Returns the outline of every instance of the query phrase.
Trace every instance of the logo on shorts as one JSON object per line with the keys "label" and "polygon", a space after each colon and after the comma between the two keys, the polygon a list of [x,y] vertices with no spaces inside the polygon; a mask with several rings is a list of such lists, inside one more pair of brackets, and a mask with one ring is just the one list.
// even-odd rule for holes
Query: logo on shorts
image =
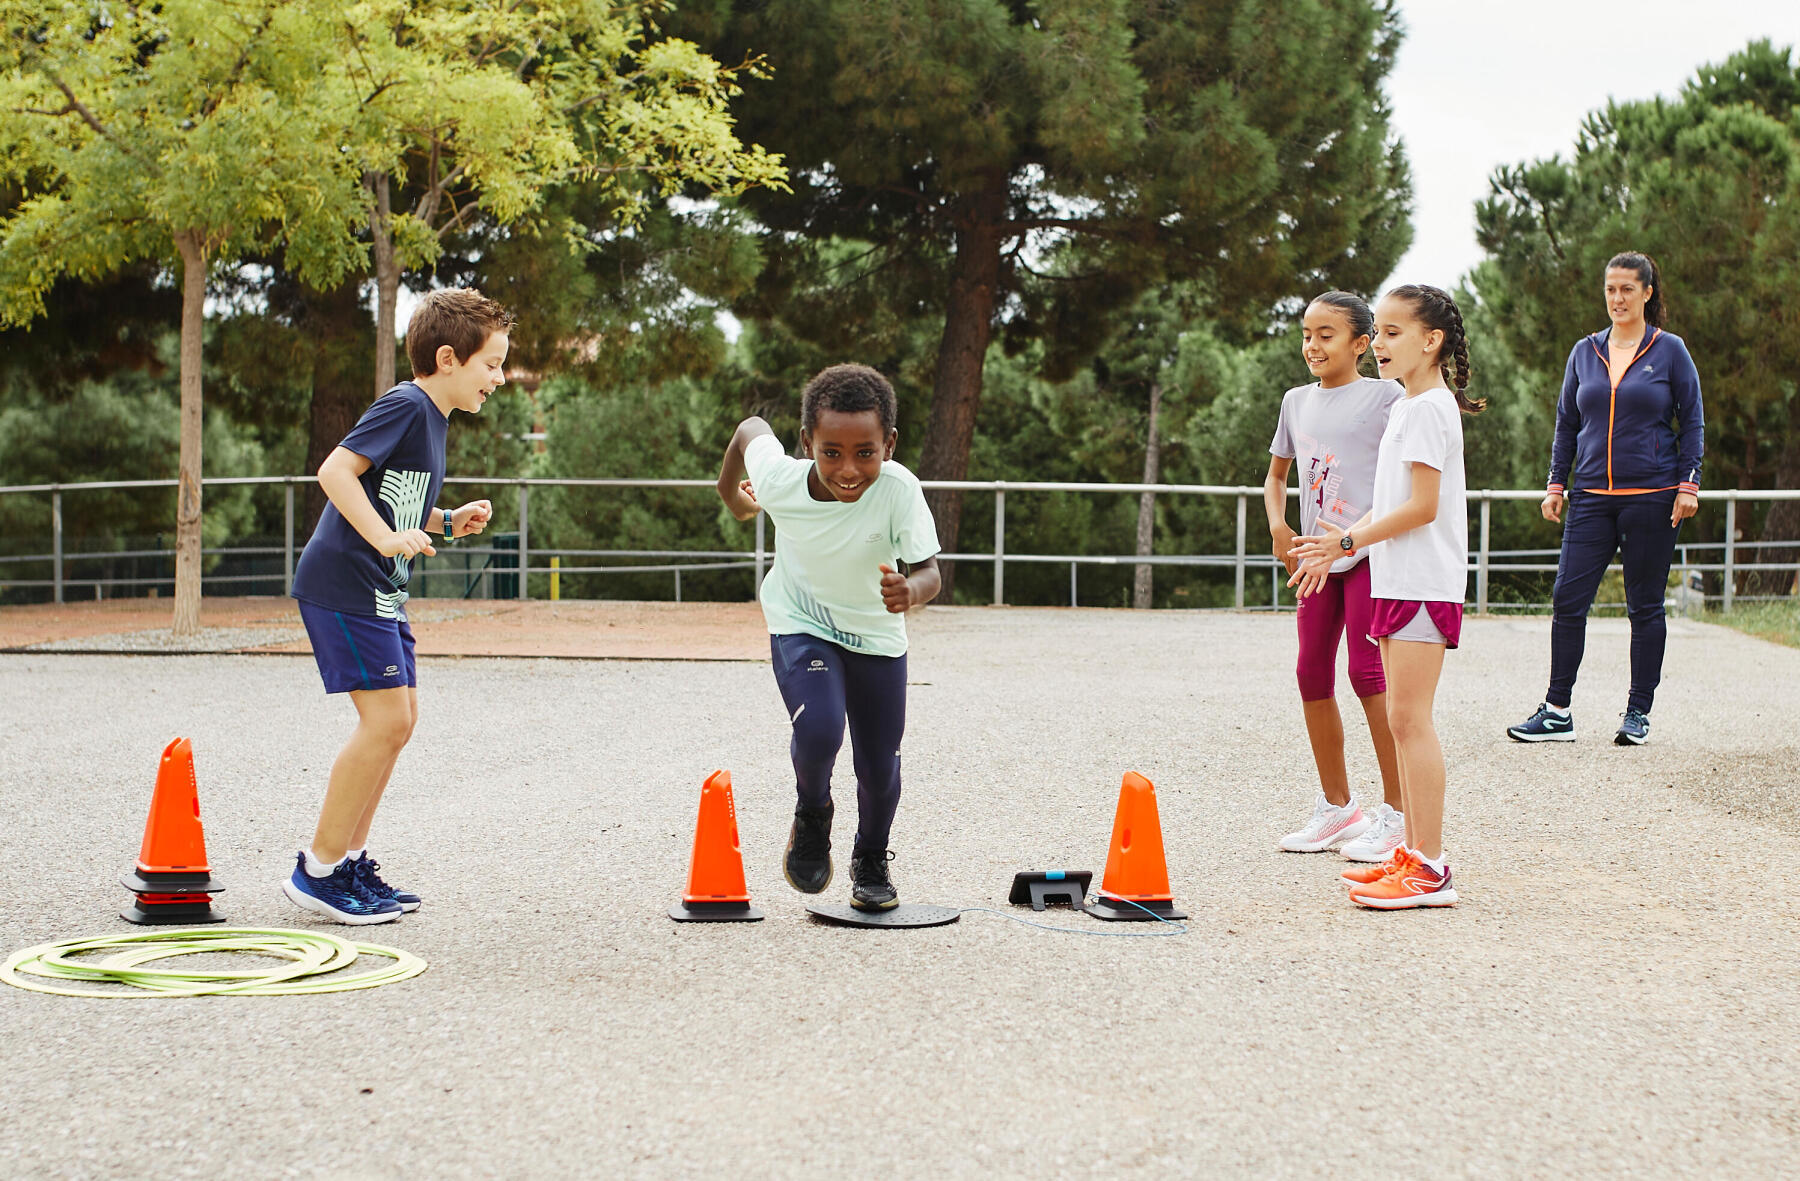
{"label": "logo on shorts", "polygon": [[388,665],[384,671],[384,675],[390,677],[396,676],[400,673],[397,665]]}
{"label": "logo on shorts", "polygon": [[808,666],[808,671],[824,671],[826,668],[825,662],[819,659],[813,659]]}
{"label": "logo on shorts", "polygon": [[882,539],[882,534],[878,531],[870,534],[866,539],[866,544],[878,544]]}

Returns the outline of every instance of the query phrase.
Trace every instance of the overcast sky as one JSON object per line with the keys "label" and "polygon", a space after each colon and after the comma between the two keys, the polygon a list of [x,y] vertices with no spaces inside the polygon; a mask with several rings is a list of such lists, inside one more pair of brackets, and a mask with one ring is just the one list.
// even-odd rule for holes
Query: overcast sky
{"label": "overcast sky", "polygon": [[1573,0],[1400,0],[1407,35],[1389,82],[1394,127],[1404,140],[1414,180],[1414,244],[1398,265],[1392,282],[1423,282],[1449,288],[1483,256],[1474,238],[1474,203],[1488,193],[1488,178],[1495,166],[1571,152],[1583,116],[1612,98],[1627,100],[1674,94],[1699,65],[1720,61],[1755,38],[1767,37],[1783,48],[1800,41],[1800,4],[1793,0],[1648,0],[1625,3]]}

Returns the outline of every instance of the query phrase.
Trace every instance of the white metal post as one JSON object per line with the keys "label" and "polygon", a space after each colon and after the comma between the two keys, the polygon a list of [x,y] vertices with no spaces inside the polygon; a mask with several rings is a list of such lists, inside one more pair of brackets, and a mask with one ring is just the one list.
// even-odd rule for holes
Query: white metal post
{"label": "white metal post", "polygon": [[1489,552],[1491,509],[1491,501],[1484,491],[1480,501],[1479,544],[1477,571],[1477,614],[1484,614],[1488,611],[1489,593]]}
{"label": "white metal post", "polygon": [[764,578],[765,560],[765,538],[766,516],[759,512],[755,518],[755,560],[753,597],[760,602],[760,593]]}
{"label": "white metal post", "polygon": [[529,599],[528,588],[528,502],[529,486],[521,479],[518,486],[518,574],[517,597],[520,601]]}
{"label": "white metal post", "polygon": [[1237,495],[1236,512],[1236,531],[1234,604],[1237,609],[1243,609],[1245,601],[1246,538],[1247,496],[1241,492]]}
{"label": "white metal post", "polygon": [[63,535],[61,497],[60,489],[53,489],[51,495],[53,555],[53,595],[55,604],[64,603],[63,573]]}
{"label": "white metal post", "polygon": [[1725,519],[1723,590],[1722,608],[1727,612],[1732,611],[1735,594],[1735,570],[1736,490],[1728,490],[1726,494]]}
{"label": "white metal post", "polygon": [[993,604],[997,606],[1004,604],[1005,513],[1005,489],[997,488],[995,492],[995,505],[993,587]]}
{"label": "white metal post", "polygon": [[284,529],[284,594],[292,592],[295,559],[295,493],[293,480],[290,476],[285,484]]}

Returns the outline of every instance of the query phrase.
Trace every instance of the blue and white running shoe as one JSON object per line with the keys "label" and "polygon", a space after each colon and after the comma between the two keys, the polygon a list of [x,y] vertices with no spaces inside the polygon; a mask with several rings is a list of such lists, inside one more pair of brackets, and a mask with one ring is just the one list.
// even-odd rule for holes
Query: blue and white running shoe
{"label": "blue and white running shoe", "polygon": [[1640,710],[1628,708],[1622,716],[1623,720],[1615,736],[1614,742],[1618,745],[1643,745],[1647,740],[1650,725],[1648,716]]}
{"label": "blue and white running shoe", "polygon": [[298,853],[295,871],[282,885],[283,893],[296,905],[340,923],[358,925],[385,923],[399,918],[403,912],[400,903],[376,897],[360,883],[356,862],[343,861],[327,878],[316,878],[306,872],[306,853]]}
{"label": "blue and white running shoe", "polygon": [[1508,736],[1517,742],[1574,741],[1576,736],[1570,711],[1556,712],[1545,703],[1540,705],[1537,711],[1523,723],[1506,728]]}
{"label": "blue and white running shoe", "polygon": [[378,875],[379,863],[371,859],[366,852],[354,863],[357,879],[366,891],[378,899],[390,900],[398,904],[403,912],[410,913],[419,909],[422,899],[417,894],[392,888]]}

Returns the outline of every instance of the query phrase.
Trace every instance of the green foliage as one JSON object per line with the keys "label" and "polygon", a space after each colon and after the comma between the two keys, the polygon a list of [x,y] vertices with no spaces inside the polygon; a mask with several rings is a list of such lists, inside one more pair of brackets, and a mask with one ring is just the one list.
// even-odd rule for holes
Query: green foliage
{"label": "green foliage", "polygon": [[[0,416],[0,469],[6,483],[64,483],[175,478],[178,457],[177,384],[170,373],[157,376],[143,370],[124,370],[107,378],[80,382],[64,396],[54,397],[18,383],[5,390]],[[174,536],[173,498],[157,488],[65,493],[63,504],[65,548],[70,553],[115,550]],[[210,475],[251,476],[265,474],[264,453],[252,434],[215,409],[204,424]],[[211,489],[203,533],[204,544],[214,546],[257,529],[256,493],[245,487]],[[48,552],[50,532],[46,497],[41,521],[19,512],[18,527],[5,530],[11,552]],[[9,497],[9,514],[18,510]]]}
{"label": "green foliage", "polygon": [[1767,486],[1786,463],[1800,476],[1800,435],[1790,415],[1800,363],[1800,326],[1791,309],[1800,269],[1800,74],[1788,52],[1758,41],[1718,66],[1702,69],[1675,99],[1611,104],[1586,120],[1572,156],[1497,170],[1492,196],[1478,207],[1479,238],[1493,260],[1475,274],[1476,290],[1491,309],[1491,323],[1521,362],[1543,375],[1537,397],[1553,406],[1568,350],[1582,335],[1606,323],[1601,294],[1604,262],[1619,250],[1651,252],[1662,270],[1670,329],[1685,338],[1700,370],[1706,403],[1709,485]]}
{"label": "green foliage", "polygon": [[346,6],[332,0],[169,0],[157,5],[97,5],[81,0],[4,0],[0,19],[9,31],[0,79],[0,175],[25,194],[0,227],[0,322],[16,326],[45,313],[45,294],[62,275],[92,283],[138,260],[173,261],[175,234],[194,232],[215,259],[280,242],[295,270],[319,285],[335,282],[363,253],[349,231],[364,209],[355,161],[342,151],[341,95],[333,87],[332,33]]}

